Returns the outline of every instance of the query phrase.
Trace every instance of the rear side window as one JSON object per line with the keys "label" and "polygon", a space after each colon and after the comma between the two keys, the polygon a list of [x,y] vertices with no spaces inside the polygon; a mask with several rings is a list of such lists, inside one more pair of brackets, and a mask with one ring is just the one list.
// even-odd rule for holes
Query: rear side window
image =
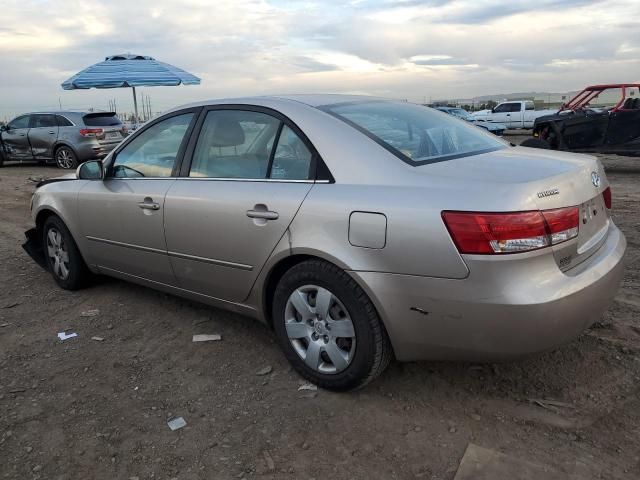
{"label": "rear side window", "polygon": [[37,114],[32,116],[32,124],[31,128],[36,128],[53,127],[57,126],[56,120],[54,115],[50,114]]}
{"label": "rear side window", "polygon": [[535,110],[535,106],[533,102],[529,101],[528,101],[526,102],[525,103],[525,110]]}
{"label": "rear side window", "polygon": [[73,124],[66,118],[60,115],[56,115],[56,119],[58,126],[62,127],[73,126]]}
{"label": "rear side window", "polygon": [[88,114],[83,117],[83,121],[86,126],[93,127],[98,127],[117,126],[121,125],[121,121],[116,115],[115,113],[100,113],[96,114]]}
{"label": "rear side window", "polygon": [[300,138],[288,126],[284,126],[278,139],[277,146],[274,156],[270,176],[272,179],[295,180],[305,180],[310,178],[310,171],[312,158],[312,154]]}
{"label": "rear side window", "polygon": [[267,178],[271,154],[280,123],[278,119],[264,113],[240,110],[213,110],[208,113],[202,128],[194,153],[189,176],[194,177],[258,179]]}
{"label": "rear side window", "polygon": [[466,122],[461,121],[451,116],[446,116],[423,106],[407,103],[375,101],[330,105],[319,108],[342,120],[363,133],[409,164],[419,165],[488,152],[506,147],[506,143],[499,140],[493,135]]}

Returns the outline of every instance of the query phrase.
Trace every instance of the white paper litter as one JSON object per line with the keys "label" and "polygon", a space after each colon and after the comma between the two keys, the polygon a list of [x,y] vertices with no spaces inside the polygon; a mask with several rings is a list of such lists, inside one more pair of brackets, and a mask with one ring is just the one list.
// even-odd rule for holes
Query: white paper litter
{"label": "white paper litter", "polygon": [[316,385],[309,383],[305,383],[298,388],[298,391],[302,391],[306,390],[311,391],[316,391],[318,387]]}
{"label": "white paper litter", "polygon": [[167,421],[167,424],[172,431],[173,431],[177,430],[186,426],[187,424],[183,417],[173,417]]}
{"label": "white paper litter", "polygon": [[79,315],[82,317],[91,317],[99,315],[100,311],[99,309],[94,309],[90,310],[84,311]]}
{"label": "white paper litter", "polygon": [[60,332],[56,335],[58,335],[58,338],[62,341],[79,336],[75,332],[67,334],[68,333],[63,332]]}
{"label": "white paper litter", "polygon": [[192,341],[195,342],[218,341],[221,340],[221,335],[217,334],[195,334],[197,335],[193,335],[193,337]]}
{"label": "white paper litter", "polygon": [[97,336],[93,336],[92,338],[91,336],[91,340],[98,341],[104,341],[104,338],[102,337]]}

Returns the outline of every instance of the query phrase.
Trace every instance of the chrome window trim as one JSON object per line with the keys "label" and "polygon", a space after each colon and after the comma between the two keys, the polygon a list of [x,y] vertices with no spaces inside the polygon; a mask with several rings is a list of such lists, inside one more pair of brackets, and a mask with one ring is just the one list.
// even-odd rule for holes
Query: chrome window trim
{"label": "chrome window trim", "polygon": [[329,180],[296,180],[274,179],[229,178],[217,177],[172,177],[108,177],[103,181],[108,181],[117,180],[121,181],[126,180],[133,180],[137,181],[144,180],[178,180],[201,181],[224,181],[247,182],[285,183],[324,184],[328,184],[332,182]]}

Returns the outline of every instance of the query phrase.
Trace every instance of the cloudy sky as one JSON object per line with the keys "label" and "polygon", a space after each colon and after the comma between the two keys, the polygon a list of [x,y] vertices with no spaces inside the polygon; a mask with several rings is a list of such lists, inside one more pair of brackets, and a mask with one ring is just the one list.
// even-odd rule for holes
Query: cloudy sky
{"label": "cloudy sky", "polygon": [[201,86],[146,88],[156,111],[197,99],[254,94],[316,92],[361,93],[420,101],[431,98],[467,98],[474,95],[528,91],[562,92],[601,82],[640,81],[640,2],[636,0],[523,0],[497,1],[493,0],[427,1],[409,0],[295,1],[273,0],[130,0],[126,1],[56,0],[1,0],[0,13],[0,117],[34,109],[71,108],[107,108],[109,99],[116,98],[119,109],[132,109],[129,89],[62,92],[60,83],[78,71],[108,55],[127,52],[150,55],[201,76]]}

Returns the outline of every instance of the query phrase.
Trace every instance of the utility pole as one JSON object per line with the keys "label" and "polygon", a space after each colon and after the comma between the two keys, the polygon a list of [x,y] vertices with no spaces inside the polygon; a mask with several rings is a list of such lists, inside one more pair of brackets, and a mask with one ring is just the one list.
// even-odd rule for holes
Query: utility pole
{"label": "utility pole", "polygon": [[61,112],[62,110],[61,98],[59,96],[59,108]]}

